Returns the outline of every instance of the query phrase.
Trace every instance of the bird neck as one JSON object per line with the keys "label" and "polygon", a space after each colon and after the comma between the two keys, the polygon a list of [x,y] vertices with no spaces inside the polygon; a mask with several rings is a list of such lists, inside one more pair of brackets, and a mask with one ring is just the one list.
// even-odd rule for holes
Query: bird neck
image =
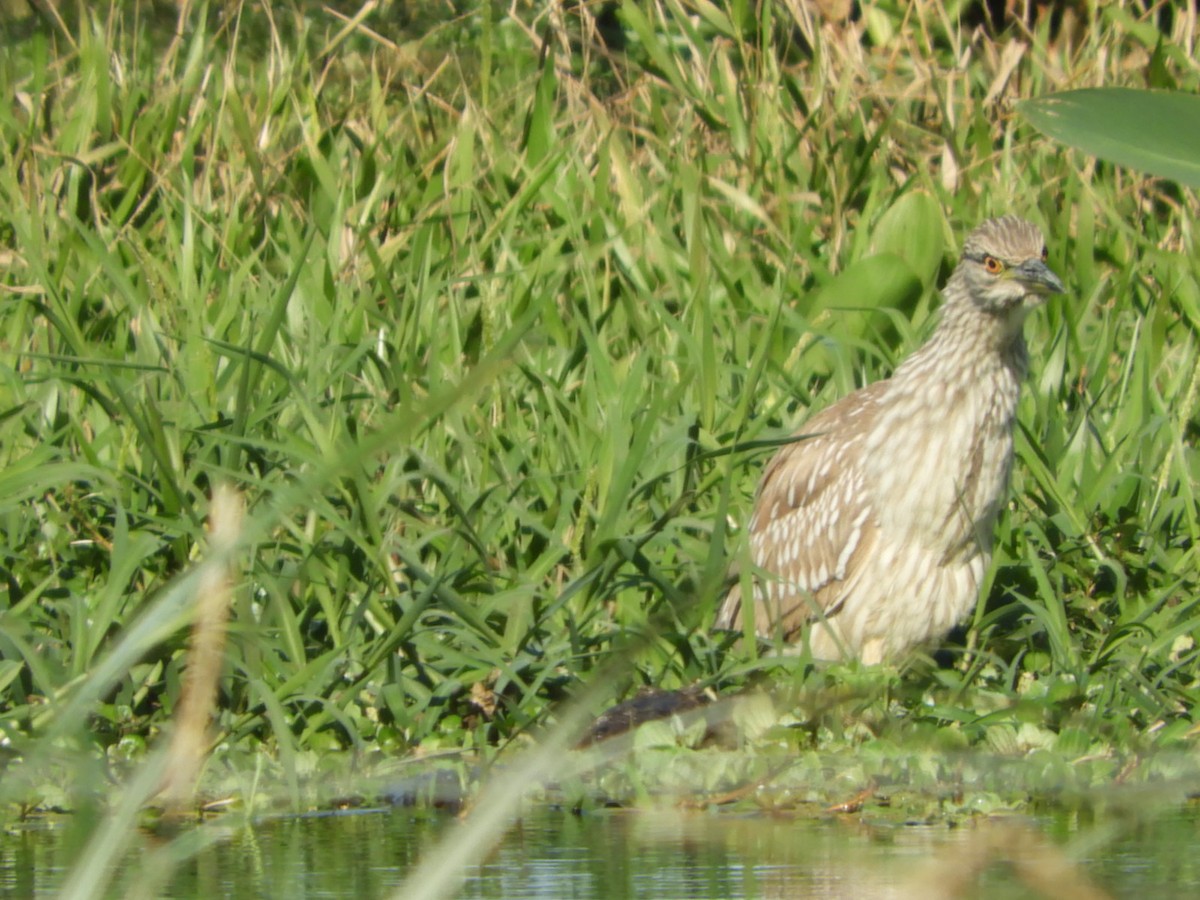
{"label": "bird neck", "polygon": [[935,368],[939,369],[939,376],[949,382],[959,378],[969,382],[975,381],[990,371],[1001,369],[1011,372],[1018,380],[1024,377],[1027,367],[1027,355],[1022,326],[1029,309],[1020,306],[1001,312],[984,309],[971,300],[967,286],[956,273],[944,288],[940,320],[933,334],[925,344],[900,366],[894,377],[902,377]]}

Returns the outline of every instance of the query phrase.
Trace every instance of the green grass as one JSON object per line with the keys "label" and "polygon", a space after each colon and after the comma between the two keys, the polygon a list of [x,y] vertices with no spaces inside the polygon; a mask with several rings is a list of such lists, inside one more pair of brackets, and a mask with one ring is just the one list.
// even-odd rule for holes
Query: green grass
{"label": "green grass", "polygon": [[[211,772],[216,783],[260,753],[302,804],[300,782],[332,751],[399,756],[453,749],[485,754],[558,719],[563,700],[585,689],[594,708],[642,685],[740,687],[764,671],[801,690],[858,678],[870,687],[785,734],[795,750],[826,751],[954,733],[954,747],[988,749],[1031,727],[1063,753],[1131,755],[1192,748],[1200,610],[1197,420],[1200,271],[1194,194],[1052,145],[1013,113],[1017,100],[1094,84],[1144,85],[1148,59],[1187,92],[1200,85],[1183,18],[1162,33],[1136,2],[1110,3],[1091,21],[1017,23],[997,35],[959,23],[964,3],[873,4],[862,32],[794,21],[786,4],[622,4],[623,48],[605,48],[594,29],[596,9],[527,8],[519,22],[493,4],[408,24],[402,7],[376,10],[357,31],[316,4],[237,5],[229,15],[187,7],[178,32],[149,5],[100,6],[68,20],[15,22],[0,68],[0,408],[0,508],[7,603],[0,612],[0,723],[9,774],[0,795],[13,809],[42,805],[88,808],[102,770],[144,758],[178,698],[194,562],[203,556],[207,496],[223,480],[244,490],[248,508]],[[916,665],[902,677],[846,669],[818,675],[737,649],[708,631],[768,447],[813,409],[889,372],[931,329],[937,293],[964,233],[982,218],[1011,210],[1045,225],[1052,264],[1072,289],[1028,323],[1033,368],[1020,408],[1019,458],[988,591],[946,666]]]}

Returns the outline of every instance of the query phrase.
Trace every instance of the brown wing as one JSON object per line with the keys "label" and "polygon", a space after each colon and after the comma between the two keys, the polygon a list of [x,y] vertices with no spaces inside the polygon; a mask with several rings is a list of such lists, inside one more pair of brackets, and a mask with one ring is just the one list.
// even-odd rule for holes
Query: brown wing
{"label": "brown wing", "polygon": [[[863,490],[862,443],[888,382],[883,380],[858,391],[815,416],[797,434],[809,436],[780,450],[765,469],[750,525],[750,552],[755,568],[755,628],[762,635],[774,634],[778,628],[789,640],[816,616],[835,616],[841,599],[839,587],[875,538],[876,521]],[[743,603],[741,585],[736,583],[727,596],[718,615],[716,627],[735,630],[742,627]]]}

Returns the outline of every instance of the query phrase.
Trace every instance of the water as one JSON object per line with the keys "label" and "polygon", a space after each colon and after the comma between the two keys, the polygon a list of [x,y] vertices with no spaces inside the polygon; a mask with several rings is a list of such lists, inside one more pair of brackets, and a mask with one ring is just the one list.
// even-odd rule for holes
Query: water
{"label": "water", "polygon": [[[802,818],[714,811],[600,811],[577,815],[548,807],[531,807],[484,862],[466,868],[460,896],[470,898],[729,898],[752,897],[828,898],[955,897],[1155,897],[1200,895],[1200,863],[1194,853],[1200,834],[1200,817],[1195,809],[1173,809],[1149,818],[1081,822],[1065,814],[1046,818],[967,819],[960,826],[875,823],[861,817]],[[160,866],[152,855],[172,846],[143,834],[126,870],[118,875],[110,896],[365,898],[390,896],[456,821],[446,813],[397,808],[345,814],[278,818],[235,829],[217,825],[222,838],[184,861]],[[0,891],[6,896],[53,896],[72,856],[63,824],[45,820],[0,834]]]}

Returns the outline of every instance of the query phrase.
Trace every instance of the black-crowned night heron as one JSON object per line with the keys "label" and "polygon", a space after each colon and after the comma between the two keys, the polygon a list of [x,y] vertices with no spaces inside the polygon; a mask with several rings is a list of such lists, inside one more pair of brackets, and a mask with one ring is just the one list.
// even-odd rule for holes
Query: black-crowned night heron
{"label": "black-crowned night heron", "polygon": [[[929,340],[898,367],[892,377],[860,389],[811,418],[801,430],[802,438],[779,451],[764,471],[750,525],[754,626],[758,633],[808,645],[815,659],[857,658],[868,664],[896,658],[917,646],[938,640],[971,612],[990,561],[994,524],[1006,494],[1013,456],[1013,430],[1020,385],[1027,367],[1023,320],[1048,294],[1064,292],[1062,281],[1046,265],[1047,251],[1039,228],[1015,216],[986,220],[965,240],[961,260],[944,288],[940,323]],[[719,629],[743,629],[747,610],[739,583],[729,593],[718,614]]]}

